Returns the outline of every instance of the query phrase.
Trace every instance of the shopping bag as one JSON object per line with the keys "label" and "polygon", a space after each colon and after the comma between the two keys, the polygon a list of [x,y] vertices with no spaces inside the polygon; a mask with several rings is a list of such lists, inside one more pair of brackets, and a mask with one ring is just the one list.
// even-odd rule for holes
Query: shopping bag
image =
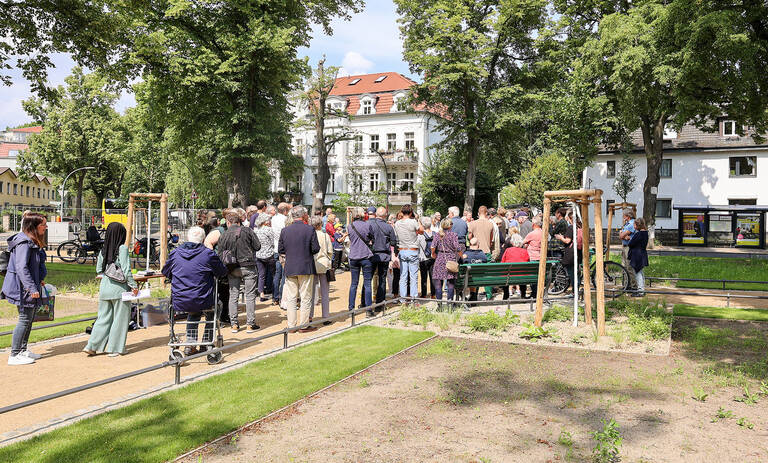
{"label": "shopping bag", "polygon": [[55,288],[51,285],[45,285],[42,289],[40,296],[41,296],[41,305],[37,308],[33,322],[48,321],[54,321],[55,293]]}

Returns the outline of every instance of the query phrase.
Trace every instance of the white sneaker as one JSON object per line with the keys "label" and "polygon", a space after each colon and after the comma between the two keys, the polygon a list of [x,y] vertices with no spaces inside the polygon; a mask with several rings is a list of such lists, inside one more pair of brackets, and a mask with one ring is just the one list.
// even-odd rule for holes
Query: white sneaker
{"label": "white sneaker", "polygon": [[34,359],[21,354],[17,354],[16,356],[9,356],[8,361],[8,365],[24,365],[36,363]]}
{"label": "white sneaker", "polygon": [[34,360],[36,360],[42,358],[42,355],[34,353],[34,352],[27,350],[22,352],[18,355],[23,355]]}

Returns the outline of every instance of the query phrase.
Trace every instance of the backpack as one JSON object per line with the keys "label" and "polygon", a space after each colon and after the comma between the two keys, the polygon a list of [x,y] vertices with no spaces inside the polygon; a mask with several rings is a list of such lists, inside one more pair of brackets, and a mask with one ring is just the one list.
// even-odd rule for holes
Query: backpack
{"label": "backpack", "polygon": [[5,276],[7,272],[10,259],[10,251],[7,250],[3,250],[0,254],[0,275],[1,275]]}
{"label": "backpack", "polygon": [[237,257],[237,240],[242,230],[242,226],[241,225],[235,233],[235,238],[232,244],[232,249],[222,249],[220,253],[220,258],[222,262],[227,268],[230,271],[240,267]]}

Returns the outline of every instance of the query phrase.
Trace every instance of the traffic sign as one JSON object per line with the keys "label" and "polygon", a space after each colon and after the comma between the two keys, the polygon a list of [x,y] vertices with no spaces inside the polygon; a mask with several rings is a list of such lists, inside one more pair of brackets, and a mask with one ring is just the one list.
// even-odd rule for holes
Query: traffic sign
{"label": "traffic sign", "polygon": [[191,194],[191,199],[194,200],[198,199],[198,196],[196,192],[197,191],[193,191]]}

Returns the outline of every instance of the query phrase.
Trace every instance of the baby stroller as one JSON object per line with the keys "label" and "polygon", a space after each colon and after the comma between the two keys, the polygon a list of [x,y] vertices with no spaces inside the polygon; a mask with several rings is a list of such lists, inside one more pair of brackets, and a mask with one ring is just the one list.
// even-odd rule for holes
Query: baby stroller
{"label": "baby stroller", "polygon": [[[168,305],[169,315],[170,339],[168,345],[170,349],[169,361],[181,360],[185,357],[184,348],[197,348],[200,352],[223,346],[223,337],[221,333],[219,316],[220,312],[220,303],[218,297],[218,288],[214,284],[214,306],[209,309],[198,312],[176,312],[173,307],[172,298]],[[177,315],[183,314],[198,314],[198,321],[187,321],[187,317],[182,317],[179,323],[183,323],[186,329],[177,334],[175,328]],[[219,363],[222,359],[222,352],[216,352],[207,355],[207,362],[212,365]],[[199,326],[202,322],[203,328],[203,335],[200,341],[198,336]],[[204,314],[206,321],[201,321]]]}

